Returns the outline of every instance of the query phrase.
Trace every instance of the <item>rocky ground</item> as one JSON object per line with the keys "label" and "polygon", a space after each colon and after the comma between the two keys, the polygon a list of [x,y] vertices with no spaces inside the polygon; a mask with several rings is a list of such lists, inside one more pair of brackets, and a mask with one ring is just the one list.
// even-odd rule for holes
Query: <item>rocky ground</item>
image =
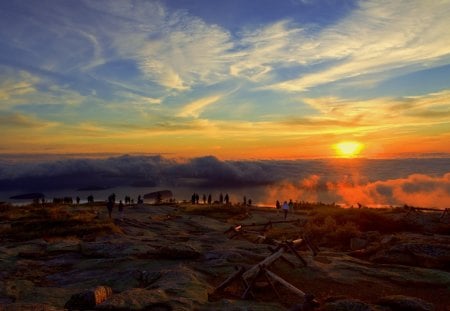
{"label": "rocky ground", "polygon": [[[280,284],[275,284],[281,300],[264,280],[256,282],[252,294],[246,299],[239,299],[245,289],[238,282],[234,282],[224,290],[213,295],[214,289],[241,265],[247,269],[271,254],[266,243],[272,243],[304,234],[302,229],[312,216],[309,211],[289,215],[288,219],[301,219],[296,223],[275,224],[265,232],[253,226],[244,233],[231,238],[237,232],[225,233],[232,225],[282,220],[281,215],[270,209],[254,208],[249,215],[242,211],[234,213],[204,213],[183,205],[167,205],[141,205],[126,208],[122,220],[117,212],[113,213],[113,220],[109,220],[104,206],[69,206],[52,208],[65,213],[45,214],[46,228],[36,219],[35,210],[24,210],[13,217],[10,209],[1,209],[0,220],[1,245],[0,250],[0,310],[60,310],[64,308],[110,310],[291,310],[303,302],[302,298]],[[300,249],[299,253],[306,262],[306,267],[292,252],[284,255],[295,267],[284,260],[277,260],[269,269],[305,293],[313,294],[320,305],[319,310],[450,310],[450,235],[440,233],[445,223],[439,225],[440,231],[426,230],[422,232],[396,232],[386,233],[374,230],[360,232],[349,240],[348,247],[331,247],[316,237],[310,237],[320,249],[316,256],[307,248]],[[439,214],[407,215],[406,212],[392,213],[390,217],[405,217],[411,222],[430,222],[430,226],[439,221]],[[94,227],[78,227],[80,219],[94,223]],[[55,230],[58,225],[67,227],[65,231]],[[30,233],[45,230],[37,236]]]}

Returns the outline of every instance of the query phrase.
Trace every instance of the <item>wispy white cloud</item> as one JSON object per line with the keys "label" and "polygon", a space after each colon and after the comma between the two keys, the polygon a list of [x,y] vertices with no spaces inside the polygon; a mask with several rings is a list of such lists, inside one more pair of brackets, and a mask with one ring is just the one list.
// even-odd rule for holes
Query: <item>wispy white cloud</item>
{"label": "wispy white cloud", "polygon": [[33,116],[23,114],[14,112],[15,113],[0,111],[0,128],[2,128],[2,131],[10,132],[11,130],[16,131],[28,131],[31,129],[35,130],[38,129],[46,129],[57,126],[58,122],[49,121],[40,119]]}
{"label": "wispy white cloud", "polygon": [[[357,9],[337,24],[324,29],[316,37],[300,36],[290,42],[297,42],[290,46],[298,64],[329,61],[334,60],[323,69],[314,71],[284,82],[272,84],[270,88],[287,91],[303,91],[322,84],[358,77],[362,78],[368,74],[381,73],[395,69],[416,70],[418,66],[431,67],[437,62],[450,63],[450,34],[448,30],[450,23],[447,17],[450,13],[450,4],[446,1],[438,1],[428,2],[419,1],[362,1]],[[408,69],[407,66],[413,66],[413,69]]]}
{"label": "wispy white cloud", "polygon": [[36,85],[39,81],[39,78],[25,71],[20,71],[16,72],[10,68],[1,66],[0,68],[2,72],[0,76],[0,102],[3,107],[11,105],[17,97],[25,96],[36,91]]}
{"label": "wispy white cloud", "polygon": [[186,104],[178,114],[179,117],[191,117],[198,118],[205,109],[212,104],[216,103],[216,102],[222,98],[222,95],[213,95],[211,96],[205,97]]}
{"label": "wispy white cloud", "polygon": [[358,119],[359,122],[365,124],[397,124],[403,126],[411,124],[417,125],[421,123],[424,125],[430,125],[430,122],[443,123],[448,123],[448,115],[450,112],[450,90],[444,90],[435,93],[425,94],[420,96],[395,98],[391,97],[382,97],[370,99],[356,100],[334,97],[306,98],[303,101],[319,112],[321,116],[341,121]]}
{"label": "wispy white cloud", "polygon": [[216,25],[210,25],[198,18],[181,11],[170,12],[163,6],[157,2],[136,2],[125,4],[120,4],[103,1],[101,5],[89,3],[88,4],[109,15],[109,18],[115,18],[116,28],[109,30],[105,30],[106,34],[110,39],[120,58],[132,59],[136,61],[140,69],[146,78],[164,87],[177,90],[186,90],[198,84],[213,84],[226,78],[228,73],[229,55],[228,50],[233,47],[230,34],[225,30]]}

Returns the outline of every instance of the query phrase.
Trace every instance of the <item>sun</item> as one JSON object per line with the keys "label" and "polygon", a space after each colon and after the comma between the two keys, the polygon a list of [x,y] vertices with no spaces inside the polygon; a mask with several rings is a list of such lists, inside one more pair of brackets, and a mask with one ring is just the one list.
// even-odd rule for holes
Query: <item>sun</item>
{"label": "sun", "polygon": [[360,153],[364,147],[365,146],[361,143],[354,141],[344,141],[338,143],[334,145],[334,149],[335,149],[337,154],[341,157],[350,158],[357,157]]}

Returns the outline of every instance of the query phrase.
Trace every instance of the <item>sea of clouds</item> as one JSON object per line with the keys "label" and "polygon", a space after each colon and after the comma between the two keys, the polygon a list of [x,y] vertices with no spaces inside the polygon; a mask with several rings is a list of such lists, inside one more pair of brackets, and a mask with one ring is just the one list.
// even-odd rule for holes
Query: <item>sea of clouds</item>
{"label": "sea of clouds", "polygon": [[260,189],[258,197],[253,200],[260,203],[273,202],[278,199],[289,199],[314,202],[321,201],[329,203],[336,202],[352,205],[358,203],[365,205],[407,205],[442,208],[450,207],[450,158],[376,159],[319,159],[286,161],[282,160],[260,160],[224,161],[211,156],[188,159],[173,159],[158,155],[95,157],[25,157],[0,155],[0,191],[28,192],[65,189],[76,189],[88,187],[102,187],[107,188],[143,185],[173,189],[180,187],[189,187],[200,192],[210,189],[234,189],[255,187]]}

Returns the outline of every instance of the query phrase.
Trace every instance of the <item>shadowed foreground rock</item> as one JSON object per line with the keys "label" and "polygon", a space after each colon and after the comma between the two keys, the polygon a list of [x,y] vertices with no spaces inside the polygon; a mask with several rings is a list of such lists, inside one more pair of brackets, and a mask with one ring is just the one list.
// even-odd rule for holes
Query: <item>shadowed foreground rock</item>
{"label": "shadowed foreground rock", "polygon": [[79,310],[86,310],[94,308],[98,305],[107,300],[112,294],[112,288],[105,286],[98,286],[96,288],[72,295],[70,299],[65,305],[64,307],[70,310],[74,309]]}
{"label": "shadowed foreground rock", "polygon": [[400,295],[393,295],[391,296],[387,296],[380,299],[377,304],[391,308],[391,310],[400,311],[431,311],[435,310],[434,306],[430,303],[423,300],[415,297],[411,297]]}
{"label": "shadowed foreground rock", "polygon": [[121,293],[112,295],[109,299],[104,302],[96,307],[96,309],[101,310],[159,310],[164,311],[169,310],[173,310],[173,307],[171,305],[171,300],[166,294],[163,290],[158,289],[150,290],[138,288],[127,290]]}
{"label": "shadowed foreground rock", "polygon": [[356,299],[350,299],[344,298],[346,299],[340,299],[326,303],[324,307],[323,306],[323,310],[328,311],[349,311],[347,310],[356,311],[372,311],[381,310],[373,306]]}

